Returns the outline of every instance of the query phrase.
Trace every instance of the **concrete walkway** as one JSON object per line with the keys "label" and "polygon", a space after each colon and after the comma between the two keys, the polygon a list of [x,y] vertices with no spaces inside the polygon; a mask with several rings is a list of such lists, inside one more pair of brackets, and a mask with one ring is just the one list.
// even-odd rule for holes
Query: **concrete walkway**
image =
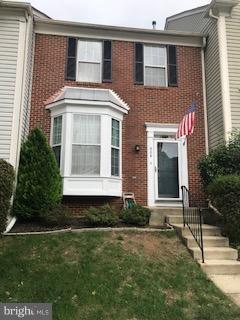
{"label": "concrete walkway", "polygon": [[240,306],[240,274],[235,274],[237,275],[209,275],[209,277],[215,284],[215,285],[219,288],[227,295],[238,305]]}

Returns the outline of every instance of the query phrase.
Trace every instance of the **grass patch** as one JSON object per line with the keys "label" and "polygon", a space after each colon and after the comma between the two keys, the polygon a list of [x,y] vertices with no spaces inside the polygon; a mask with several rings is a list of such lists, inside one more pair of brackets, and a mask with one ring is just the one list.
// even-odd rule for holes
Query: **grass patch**
{"label": "grass patch", "polygon": [[155,234],[126,232],[120,234],[116,232],[90,232],[79,234],[72,233],[57,235],[6,237],[0,240],[0,302],[44,302],[53,303],[53,320],[61,320],[173,320],[233,320],[240,319],[240,310],[208,280],[199,267],[191,258],[185,248],[173,233]]}

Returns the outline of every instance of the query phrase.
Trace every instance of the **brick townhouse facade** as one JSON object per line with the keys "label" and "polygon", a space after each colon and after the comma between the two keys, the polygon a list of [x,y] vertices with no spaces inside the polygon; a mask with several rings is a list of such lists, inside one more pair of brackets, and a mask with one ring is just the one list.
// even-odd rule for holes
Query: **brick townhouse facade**
{"label": "brick townhouse facade", "polygon": [[[56,155],[63,180],[64,203],[73,208],[76,214],[81,214],[82,209],[90,205],[98,205],[106,203],[122,206],[122,192],[134,192],[137,203],[150,206],[177,206],[181,204],[180,185],[186,185],[201,205],[205,203],[197,167],[199,158],[206,153],[203,86],[202,55],[204,40],[203,35],[151,30],[132,29],[38,20],[36,24],[35,48],[30,119],[30,129],[40,126],[47,135]],[[183,138],[175,141],[175,134],[179,123],[193,100],[196,100],[199,106],[196,113],[196,122],[194,134],[187,139]]]}

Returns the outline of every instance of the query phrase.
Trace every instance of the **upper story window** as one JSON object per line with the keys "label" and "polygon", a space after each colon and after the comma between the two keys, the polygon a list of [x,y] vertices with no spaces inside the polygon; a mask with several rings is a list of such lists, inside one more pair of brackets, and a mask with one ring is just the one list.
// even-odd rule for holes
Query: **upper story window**
{"label": "upper story window", "polygon": [[85,40],[73,38],[68,38],[67,62],[66,69],[66,80],[75,80],[81,82],[91,82],[96,83],[107,82],[111,82],[112,76],[112,42],[109,40],[98,41],[92,40]]}
{"label": "upper story window", "polygon": [[177,63],[176,46],[170,45],[167,46],[142,44],[143,43],[135,43],[135,84],[143,84],[149,86],[167,87],[168,86],[177,86]]}
{"label": "upper story window", "polygon": [[90,41],[84,40],[80,40],[78,41],[77,64],[77,81],[86,82],[93,82],[97,83],[101,82],[102,78],[102,72],[101,74],[102,64],[102,42]]}
{"label": "upper story window", "polygon": [[154,46],[145,45],[144,48],[144,83],[145,85],[156,86],[167,86],[167,54],[166,47]]}

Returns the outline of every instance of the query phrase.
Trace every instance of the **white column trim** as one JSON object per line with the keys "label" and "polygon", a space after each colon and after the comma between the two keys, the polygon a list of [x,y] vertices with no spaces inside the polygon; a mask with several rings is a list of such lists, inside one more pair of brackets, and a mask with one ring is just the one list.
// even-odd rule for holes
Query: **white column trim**
{"label": "white column trim", "polygon": [[148,199],[148,206],[154,206],[155,202],[154,183],[154,131],[147,131],[147,179]]}
{"label": "white column trim", "polygon": [[217,21],[218,31],[219,47],[220,69],[221,83],[222,103],[223,113],[224,131],[224,135],[226,143],[229,139],[232,129],[231,112],[230,89],[229,77],[228,60],[227,46],[226,25],[225,16],[219,16]]}

